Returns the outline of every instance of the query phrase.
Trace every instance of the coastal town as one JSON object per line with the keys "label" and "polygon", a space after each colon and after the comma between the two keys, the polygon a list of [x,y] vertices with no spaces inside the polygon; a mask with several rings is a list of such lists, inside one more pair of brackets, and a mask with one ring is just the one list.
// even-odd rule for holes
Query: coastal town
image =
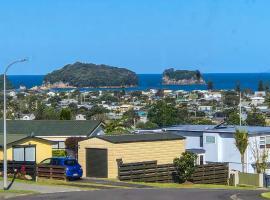
{"label": "coastal town", "polygon": [[138,1],[62,0],[53,1],[14,0],[1,2],[0,7],[0,189],[0,200],[10,199],[15,200],[208,200],[270,200],[270,61],[268,53],[270,49],[270,1],[264,0],[222,1],[205,0],[171,1],[157,0]]}

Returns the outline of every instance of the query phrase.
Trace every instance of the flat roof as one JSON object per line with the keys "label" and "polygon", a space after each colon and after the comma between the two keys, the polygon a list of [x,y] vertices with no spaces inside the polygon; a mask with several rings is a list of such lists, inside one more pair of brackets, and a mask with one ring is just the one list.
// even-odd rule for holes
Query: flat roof
{"label": "flat roof", "polygon": [[176,134],[170,133],[149,133],[145,134],[136,134],[118,135],[107,135],[97,136],[95,137],[112,143],[125,143],[142,142],[161,141],[178,140],[182,140],[186,138],[184,137]]}

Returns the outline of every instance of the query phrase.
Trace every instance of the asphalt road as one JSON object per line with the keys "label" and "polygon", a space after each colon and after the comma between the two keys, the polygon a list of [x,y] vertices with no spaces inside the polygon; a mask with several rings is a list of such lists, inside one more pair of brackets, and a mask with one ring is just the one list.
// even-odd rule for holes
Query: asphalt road
{"label": "asphalt road", "polygon": [[75,200],[130,200],[263,200],[260,196],[261,191],[252,191],[240,190],[242,191],[234,190],[219,190],[197,189],[116,189],[112,190],[85,191],[75,192],[69,192],[50,194],[46,194],[36,195],[25,197],[17,197],[13,199],[20,200]]}

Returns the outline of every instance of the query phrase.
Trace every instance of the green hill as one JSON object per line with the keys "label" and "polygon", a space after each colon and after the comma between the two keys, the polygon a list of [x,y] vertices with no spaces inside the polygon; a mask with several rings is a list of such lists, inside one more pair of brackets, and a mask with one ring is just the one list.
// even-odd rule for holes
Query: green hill
{"label": "green hill", "polygon": [[102,65],[98,65],[90,63],[91,64],[77,62],[73,64],[69,64],[58,70],[56,70],[46,75],[44,79],[45,84],[56,84],[61,82],[70,85],[68,86],[81,87],[125,87],[136,86],[138,83],[138,79],[137,74],[127,69],[115,67],[110,66],[101,64]]}
{"label": "green hill", "polygon": [[[8,78],[8,75],[6,78],[6,89],[13,89],[13,86],[11,82]],[[4,74],[0,75],[0,90],[2,91],[3,90],[4,80],[4,75],[2,75]]]}
{"label": "green hill", "polygon": [[205,84],[205,83],[199,70],[193,70],[195,71],[189,70],[176,70],[173,68],[169,68],[171,69],[166,69],[163,73],[163,84],[168,85],[172,84],[173,85],[177,85],[194,84]]}

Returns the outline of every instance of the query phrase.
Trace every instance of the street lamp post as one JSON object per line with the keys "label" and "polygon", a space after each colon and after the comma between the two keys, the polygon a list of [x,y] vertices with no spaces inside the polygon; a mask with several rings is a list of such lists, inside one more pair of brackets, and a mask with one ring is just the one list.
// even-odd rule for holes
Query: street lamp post
{"label": "street lamp post", "polygon": [[28,60],[26,59],[20,59],[22,60],[17,60],[9,64],[5,69],[3,77],[4,80],[2,81],[4,82],[3,87],[4,105],[3,116],[3,120],[4,126],[3,124],[4,131],[3,129],[4,134],[3,151],[3,166],[3,178],[4,182],[3,185],[3,189],[6,190],[8,189],[7,182],[7,146],[7,138],[6,121],[6,75],[9,68],[13,65],[17,63],[24,62]]}

